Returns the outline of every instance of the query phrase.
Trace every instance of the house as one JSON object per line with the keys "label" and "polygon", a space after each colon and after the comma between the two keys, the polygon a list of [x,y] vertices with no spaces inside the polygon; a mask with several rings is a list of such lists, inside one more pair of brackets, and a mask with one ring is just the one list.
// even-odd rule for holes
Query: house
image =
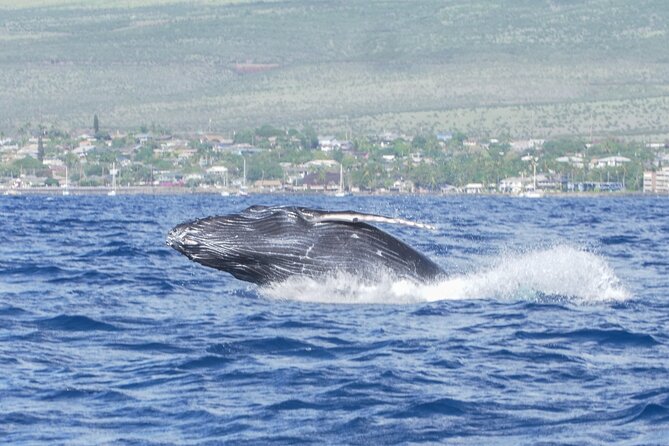
{"label": "house", "polygon": [[260,153],[265,151],[264,149],[256,147],[250,144],[246,143],[238,143],[240,144],[235,144],[231,146],[226,146],[229,152],[237,153],[241,155],[244,154]]}
{"label": "house", "polygon": [[221,184],[224,186],[228,186],[228,168],[224,166],[216,165],[206,169],[205,174],[206,172],[206,177],[209,181],[213,181],[217,184]]}
{"label": "house", "polygon": [[305,190],[332,190],[330,191],[338,190],[340,178],[339,172],[325,172],[321,173],[309,173],[301,180]]}
{"label": "house", "polygon": [[564,156],[556,158],[556,162],[569,164],[571,166],[579,168],[583,168],[585,164],[585,162],[583,157],[579,155],[575,155],[571,156]]}
{"label": "house", "polygon": [[228,170],[228,168],[224,166],[212,166],[206,170],[207,174],[214,175],[223,175],[227,174]]}
{"label": "house", "polygon": [[194,149],[182,147],[183,148],[176,148],[175,152],[179,161],[183,161],[189,159],[197,153],[197,149]]}
{"label": "house", "polygon": [[56,167],[60,167],[64,166],[64,162],[61,160],[56,158],[52,159],[48,158],[50,159],[45,159],[43,160],[43,164],[50,168]]}
{"label": "house", "polygon": [[258,180],[254,182],[254,187],[258,189],[270,190],[271,191],[277,190],[283,188],[283,183],[279,180]]}
{"label": "house", "polygon": [[96,147],[91,140],[87,139],[86,139],[79,141],[78,147],[73,150],[74,153],[79,155],[80,156],[84,155],[90,151],[96,149]]}
{"label": "house", "polygon": [[465,185],[464,189],[466,194],[481,194],[484,190],[484,185],[481,183],[470,183],[466,185]]}
{"label": "house", "polygon": [[138,144],[144,144],[150,141],[154,138],[152,134],[150,133],[141,133],[135,135],[135,139]]}
{"label": "house", "polygon": [[410,156],[411,160],[414,164],[418,164],[423,160],[423,156],[422,153],[411,153]]}
{"label": "house", "polygon": [[294,185],[298,183],[308,172],[308,167],[304,165],[296,165],[292,163],[287,162],[279,163],[285,175],[286,183]]}
{"label": "house", "polygon": [[353,144],[349,141],[340,141],[333,137],[328,136],[324,137],[320,137],[318,138],[320,150],[326,152],[337,150],[351,151],[353,148]]}
{"label": "house", "polygon": [[498,187],[500,192],[505,193],[509,193],[518,194],[525,190],[527,183],[528,185],[531,181],[530,179],[522,177],[509,177],[501,180]]}
{"label": "house", "polygon": [[536,187],[537,189],[546,191],[551,190],[556,191],[562,189],[562,182],[561,178],[555,176],[543,174],[538,174],[536,177]]}
{"label": "house", "polygon": [[207,133],[200,136],[200,143],[208,142],[217,145],[229,146],[233,144],[233,139],[225,135],[212,133]]}
{"label": "house", "polygon": [[175,139],[167,141],[161,143],[159,152],[162,153],[171,152],[175,152],[179,150],[184,148],[188,148],[189,142],[185,140]]}
{"label": "house", "polygon": [[525,140],[515,140],[510,142],[510,147],[511,145],[512,150],[521,152],[528,150],[539,149],[543,147],[545,140],[541,139],[529,139]]}
{"label": "house", "polygon": [[341,141],[340,144],[340,148],[339,148],[341,151],[350,152],[354,150],[354,144],[350,141]]}
{"label": "house", "polygon": [[619,156],[610,156],[612,157],[598,158],[592,159],[590,163],[591,168],[597,168],[616,167],[621,166],[625,163],[632,161],[630,159],[625,157]]}
{"label": "house", "polygon": [[390,189],[391,192],[407,193],[413,193],[415,189],[415,185],[412,181],[408,180],[399,179],[394,181],[392,186]]}
{"label": "house", "polygon": [[377,139],[380,143],[381,147],[386,147],[390,145],[396,140],[401,139],[408,139],[406,138],[393,132],[392,132],[387,131],[380,134]]}
{"label": "house", "polygon": [[66,168],[65,166],[61,164],[62,165],[56,165],[50,166],[51,176],[56,179],[64,179],[66,176]]}
{"label": "house", "polygon": [[437,134],[436,132],[436,137],[439,142],[447,142],[453,139],[453,134],[450,132],[438,132]]}
{"label": "house", "polygon": [[318,136],[318,145],[321,151],[328,152],[339,148],[339,142],[335,138],[331,136],[326,136],[322,137]]}
{"label": "house", "polygon": [[327,160],[312,160],[305,163],[304,164],[304,165],[307,169],[312,168],[317,168],[322,167],[326,168],[331,167],[337,167],[338,169],[339,163],[335,160],[325,159]]}
{"label": "house", "polygon": [[196,183],[200,182],[203,178],[204,177],[200,174],[189,174],[185,176],[184,176],[183,180],[186,182],[196,182]]}

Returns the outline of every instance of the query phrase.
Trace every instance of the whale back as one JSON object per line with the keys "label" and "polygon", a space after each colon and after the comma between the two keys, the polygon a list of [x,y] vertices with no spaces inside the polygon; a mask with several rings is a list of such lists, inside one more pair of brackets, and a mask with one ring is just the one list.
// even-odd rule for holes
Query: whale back
{"label": "whale back", "polygon": [[439,266],[422,254],[393,236],[361,220],[370,215],[347,212],[334,213],[330,219],[327,212],[306,208],[253,206],[237,214],[205,218],[180,225],[173,229],[168,237],[168,243],[194,261],[229,273],[239,279],[259,284],[282,281],[292,276],[303,276],[316,277],[339,272],[344,272],[372,280],[382,274],[390,274],[396,277],[421,282],[429,281],[444,273]]}

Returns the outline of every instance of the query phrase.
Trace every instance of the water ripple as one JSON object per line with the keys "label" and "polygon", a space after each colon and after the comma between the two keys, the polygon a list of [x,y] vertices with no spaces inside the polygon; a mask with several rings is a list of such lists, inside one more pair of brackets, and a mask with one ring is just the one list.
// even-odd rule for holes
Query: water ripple
{"label": "water ripple", "polygon": [[[669,230],[669,200],[641,197],[590,197],[525,200],[497,197],[351,197],[343,200],[319,196],[257,196],[225,199],[200,195],[175,197],[38,197],[0,198],[0,221],[6,238],[0,245],[0,436],[7,444],[541,444],[665,444],[669,434],[669,387],[665,384],[669,366]],[[341,209],[358,209],[434,223],[437,231],[383,227],[434,258],[449,274],[444,281],[424,287],[391,281],[369,286],[347,277],[292,283],[272,293],[187,261],[163,245],[166,232],[177,223],[205,215],[236,212],[253,203],[278,203]]]}
{"label": "water ripple", "polygon": [[72,331],[118,331],[120,329],[114,325],[98,321],[85,316],[77,315],[61,315],[54,317],[37,321],[37,325],[41,328],[53,330]]}

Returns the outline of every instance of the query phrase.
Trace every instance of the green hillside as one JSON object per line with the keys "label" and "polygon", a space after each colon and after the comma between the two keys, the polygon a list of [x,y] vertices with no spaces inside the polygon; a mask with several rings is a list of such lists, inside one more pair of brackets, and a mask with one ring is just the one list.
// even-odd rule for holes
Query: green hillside
{"label": "green hillside", "polygon": [[310,122],[320,129],[347,126],[356,131],[374,130],[459,129],[472,133],[546,136],[564,134],[669,135],[669,3],[663,0],[532,1],[528,0],[492,1],[283,1],[279,2],[146,0],[140,1],[31,0],[20,2],[0,0],[0,129],[10,129],[41,121],[67,127],[90,125],[91,116],[97,112],[107,127],[131,128],[154,123],[177,129],[228,129],[269,123],[280,126]]}

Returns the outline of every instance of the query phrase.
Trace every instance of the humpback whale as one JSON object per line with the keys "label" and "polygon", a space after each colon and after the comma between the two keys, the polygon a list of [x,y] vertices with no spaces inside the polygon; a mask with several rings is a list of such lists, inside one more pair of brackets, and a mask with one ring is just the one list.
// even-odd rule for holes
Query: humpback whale
{"label": "humpback whale", "polygon": [[443,274],[442,268],[404,242],[368,223],[384,223],[401,224],[416,227],[430,226],[401,219],[349,211],[328,211],[292,206],[264,206],[254,205],[236,214],[207,217],[178,225],[169,232],[166,240],[167,244],[193,261],[229,273],[238,279],[262,285],[282,281],[293,276],[306,276],[314,278],[338,272],[345,272],[371,280],[381,274],[391,274],[395,277],[421,283],[432,281]]}

